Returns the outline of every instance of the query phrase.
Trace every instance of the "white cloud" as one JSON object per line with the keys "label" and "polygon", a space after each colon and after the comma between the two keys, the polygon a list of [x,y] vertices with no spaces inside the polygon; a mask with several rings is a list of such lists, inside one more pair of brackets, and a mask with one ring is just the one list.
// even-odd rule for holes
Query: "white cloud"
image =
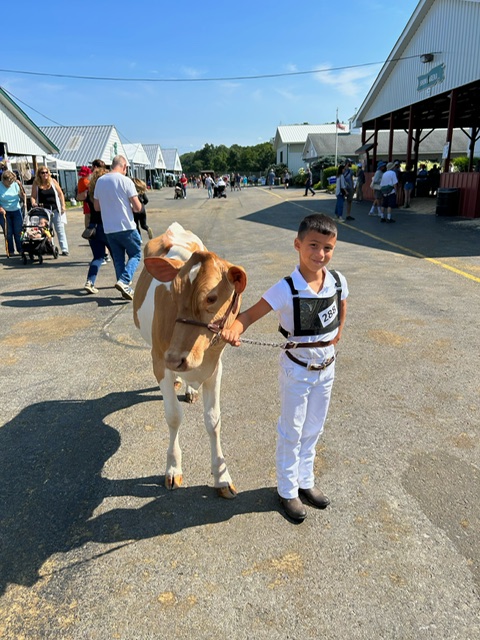
{"label": "white cloud", "polygon": [[283,98],[291,102],[297,102],[301,99],[300,98],[299,94],[294,93],[286,89],[282,89],[276,88],[275,91],[278,94]]}
{"label": "white cloud", "polygon": [[183,66],[181,70],[183,74],[190,78],[199,78],[204,76],[205,75],[205,71],[191,67],[187,67]]}
{"label": "white cloud", "polygon": [[381,65],[375,65],[338,70],[339,71],[331,70],[331,65],[327,64],[320,64],[317,68],[323,70],[314,74],[315,81],[334,87],[342,94],[349,97],[357,97],[364,94],[369,89],[379,72]]}

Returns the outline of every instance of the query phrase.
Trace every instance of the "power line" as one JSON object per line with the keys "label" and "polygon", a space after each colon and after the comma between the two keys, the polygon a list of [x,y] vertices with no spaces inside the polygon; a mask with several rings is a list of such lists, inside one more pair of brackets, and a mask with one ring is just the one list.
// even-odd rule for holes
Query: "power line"
{"label": "power line", "polygon": [[[68,79],[100,81],[133,82],[176,83],[214,82],[225,81],[251,80],[303,75],[341,71],[383,64],[387,62],[395,62],[419,57],[419,54],[409,56],[389,59],[385,61],[370,62],[361,64],[310,70],[245,76],[216,77],[210,78],[139,78],[96,76],[86,76],[70,74],[60,74],[45,72],[41,72],[7,69],[0,69],[0,72],[26,75]],[[441,53],[439,52],[432,52],[435,54]]]}
{"label": "power line", "polygon": [[3,91],[20,103],[29,109],[42,116],[42,117],[59,126],[65,126],[61,124],[45,115],[29,105],[14,95],[14,94],[2,87]]}

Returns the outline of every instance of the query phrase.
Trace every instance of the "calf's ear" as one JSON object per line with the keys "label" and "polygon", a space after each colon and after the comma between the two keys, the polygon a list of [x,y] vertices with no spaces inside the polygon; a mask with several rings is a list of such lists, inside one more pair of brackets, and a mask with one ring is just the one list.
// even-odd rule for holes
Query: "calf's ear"
{"label": "calf's ear", "polygon": [[241,294],[245,290],[247,283],[247,276],[245,271],[242,267],[236,266],[231,266],[228,271],[228,279],[233,285],[237,294]]}
{"label": "calf's ear", "polygon": [[157,280],[161,282],[171,282],[176,276],[184,263],[182,261],[173,259],[155,256],[154,256],[144,258],[144,265],[148,272]]}

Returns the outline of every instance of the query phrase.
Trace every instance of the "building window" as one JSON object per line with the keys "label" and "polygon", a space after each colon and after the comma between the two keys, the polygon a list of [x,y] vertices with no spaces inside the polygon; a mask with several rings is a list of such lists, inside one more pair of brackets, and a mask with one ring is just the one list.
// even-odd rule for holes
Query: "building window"
{"label": "building window", "polygon": [[280,164],[284,163],[283,162],[283,151],[280,151]]}

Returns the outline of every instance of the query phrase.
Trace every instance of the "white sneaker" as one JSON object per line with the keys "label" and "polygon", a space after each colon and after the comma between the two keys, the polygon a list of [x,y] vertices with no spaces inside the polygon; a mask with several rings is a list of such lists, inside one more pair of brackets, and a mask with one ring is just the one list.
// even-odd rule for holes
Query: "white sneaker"
{"label": "white sneaker", "polygon": [[98,293],[98,289],[94,286],[92,282],[87,280],[86,284],[85,282],[84,290],[91,294],[96,294]]}
{"label": "white sneaker", "polygon": [[130,301],[133,300],[134,292],[134,290],[128,285],[120,281],[116,281],[118,282],[115,284],[115,288],[120,291],[123,298]]}

